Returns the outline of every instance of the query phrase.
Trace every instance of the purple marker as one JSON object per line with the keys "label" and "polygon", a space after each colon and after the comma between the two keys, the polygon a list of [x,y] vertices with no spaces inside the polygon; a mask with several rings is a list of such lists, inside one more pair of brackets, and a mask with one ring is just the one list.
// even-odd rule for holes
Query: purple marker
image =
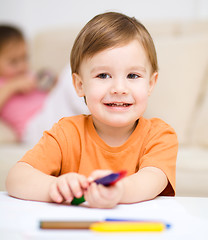
{"label": "purple marker", "polygon": [[[111,186],[113,185],[118,181],[124,177],[125,177],[127,172],[125,171],[121,171],[117,173],[112,173],[104,177],[94,180],[95,183],[104,185],[105,186]],[[82,198],[76,198],[75,196],[71,203],[71,205],[78,205],[84,202],[85,202],[84,196],[80,197]]]}

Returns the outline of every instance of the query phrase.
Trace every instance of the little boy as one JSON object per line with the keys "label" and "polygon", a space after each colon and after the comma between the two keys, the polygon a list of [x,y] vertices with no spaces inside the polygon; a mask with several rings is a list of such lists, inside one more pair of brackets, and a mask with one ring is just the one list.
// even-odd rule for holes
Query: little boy
{"label": "little boy", "polygon": [[[175,172],[178,142],[174,130],[167,124],[159,119],[146,119],[142,117],[147,105],[148,98],[155,86],[158,75],[158,68],[155,48],[151,37],[145,27],[135,19],[119,13],[109,12],[98,15],[86,24],[77,37],[71,52],[71,64],[74,87],[79,97],[84,97],[91,114],[71,117],[61,119],[50,131],[46,131],[37,145],[31,150],[10,170],[6,183],[9,194],[19,198],[60,203],[64,201],[71,202],[74,197],[80,198],[83,194],[90,207],[111,208],[120,203],[133,203],[151,199],[159,195],[173,196],[175,192]],[[94,179],[119,170],[127,170],[128,176],[111,187],[104,187],[93,182]]]}

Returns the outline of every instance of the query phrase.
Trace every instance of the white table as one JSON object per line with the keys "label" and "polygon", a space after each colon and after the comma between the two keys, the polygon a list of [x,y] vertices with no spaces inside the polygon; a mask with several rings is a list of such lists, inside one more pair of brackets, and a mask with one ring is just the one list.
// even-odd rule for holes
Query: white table
{"label": "white table", "polygon": [[[86,206],[87,204],[83,206],[73,206],[61,204],[46,203],[21,200],[10,197],[4,192],[0,192],[0,239],[22,240],[23,239],[39,240],[46,239],[50,240],[57,239],[63,240],[68,239],[77,240],[82,239],[86,240],[103,239],[107,240],[140,239],[144,240],[147,239],[175,239],[173,240],[182,239],[201,239],[199,240],[208,239],[208,198],[173,197],[159,197],[153,200],[136,204],[120,205],[113,209],[92,209]],[[172,225],[170,229],[157,233],[97,233],[86,230],[41,230],[38,223],[42,220],[67,220],[74,221],[79,220],[86,221],[88,220],[97,221],[105,219],[106,217],[139,219],[150,220],[158,220],[163,221]]]}

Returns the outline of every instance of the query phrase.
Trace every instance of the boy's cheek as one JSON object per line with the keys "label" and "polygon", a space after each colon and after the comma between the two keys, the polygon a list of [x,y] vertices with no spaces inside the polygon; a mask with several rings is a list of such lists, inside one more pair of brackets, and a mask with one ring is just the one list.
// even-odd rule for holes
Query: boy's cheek
{"label": "boy's cheek", "polygon": [[148,90],[147,86],[142,86],[144,87],[141,87],[137,89],[135,88],[136,89],[132,89],[132,93],[135,98],[141,101],[145,99],[147,99],[149,91]]}
{"label": "boy's cheek", "polygon": [[93,105],[98,102],[100,102],[103,97],[102,90],[101,92],[99,88],[93,88],[87,91],[85,91],[85,94],[88,105],[89,104],[91,103]]}

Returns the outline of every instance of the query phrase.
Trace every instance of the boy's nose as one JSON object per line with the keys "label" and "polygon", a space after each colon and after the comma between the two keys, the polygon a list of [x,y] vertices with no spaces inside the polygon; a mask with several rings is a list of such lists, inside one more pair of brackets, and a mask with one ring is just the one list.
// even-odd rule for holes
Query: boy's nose
{"label": "boy's nose", "polygon": [[111,89],[111,94],[128,94],[129,91],[127,86],[125,80],[117,80],[113,81],[113,83]]}

